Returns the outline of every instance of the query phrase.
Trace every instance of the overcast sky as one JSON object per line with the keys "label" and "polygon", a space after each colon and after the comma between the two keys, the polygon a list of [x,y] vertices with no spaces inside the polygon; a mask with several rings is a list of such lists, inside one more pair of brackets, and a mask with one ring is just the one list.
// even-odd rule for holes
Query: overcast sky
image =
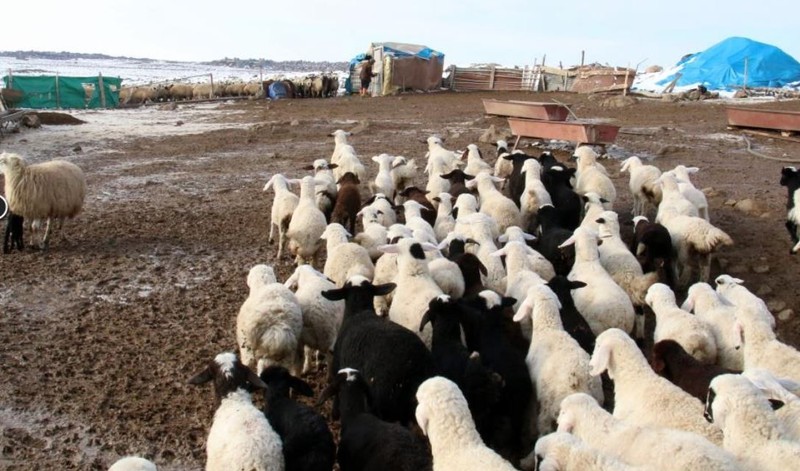
{"label": "overcast sky", "polygon": [[494,62],[508,66],[533,64],[547,54],[547,65],[573,65],[580,62],[581,49],[586,51],[586,61],[622,66],[673,65],[684,53],[698,52],[730,36],[741,36],[776,45],[800,61],[800,2],[784,0],[705,2],[678,0],[655,2],[644,0],[580,0],[547,2],[518,0],[407,0],[390,3],[348,0],[257,1],[139,0],[131,2],[40,0],[33,2],[3,2],[1,50],[37,50],[93,53],[172,60],[199,61],[226,57],[344,61],[365,50],[371,42],[393,41],[423,44],[446,54],[446,65]]}

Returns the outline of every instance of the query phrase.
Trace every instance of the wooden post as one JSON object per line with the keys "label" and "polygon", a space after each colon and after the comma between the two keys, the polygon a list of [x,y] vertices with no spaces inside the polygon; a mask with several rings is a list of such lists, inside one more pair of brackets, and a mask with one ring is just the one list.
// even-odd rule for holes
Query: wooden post
{"label": "wooden post", "polygon": [[490,78],[489,85],[489,89],[492,90],[494,89],[495,73],[495,67],[494,64],[491,68]]}
{"label": "wooden post", "polygon": [[541,64],[543,68],[545,65],[546,58],[546,54],[543,55],[542,63]]}
{"label": "wooden post", "polygon": [[12,69],[9,68],[8,71],[9,82],[8,87],[9,89],[13,88],[13,78]]}
{"label": "wooden post", "polygon": [[60,108],[60,102],[59,81],[59,75],[57,72],[55,78],[56,104],[56,108]]}
{"label": "wooden post", "polygon": [[103,77],[101,71],[98,75],[98,82],[100,97],[100,103],[102,108],[106,108],[107,107],[106,102],[106,98],[105,94]]}
{"label": "wooden post", "polygon": [[628,86],[627,87],[629,76],[630,70],[629,66],[626,70],[623,86],[623,96],[627,96]]}
{"label": "wooden post", "polygon": [[585,52],[583,49],[581,52],[581,57],[580,66],[582,67],[584,66],[585,56]]}
{"label": "wooden post", "polygon": [[455,64],[454,64],[450,66],[451,71],[450,76],[450,90],[453,91],[455,90],[455,84],[456,72],[457,68],[456,68]]}
{"label": "wooden post", "polygon": [[214,87],[213,74],[209,74],[210,78],[210,82],[211,88],[209,96],[209,98],[214,98]]}
{"label": "wooden post", "polygon": [[748,68],[748,57],[745,57],[744,68],[743,89],[745,92],[747,88]]}

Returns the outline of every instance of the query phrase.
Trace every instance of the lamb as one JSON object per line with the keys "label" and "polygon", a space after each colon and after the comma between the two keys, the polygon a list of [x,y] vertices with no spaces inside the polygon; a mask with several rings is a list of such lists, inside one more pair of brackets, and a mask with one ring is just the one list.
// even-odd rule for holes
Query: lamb
{"label": "lamb", "polygon": [[5,175],[5,195],[10,212],[20,217],[32,220],[47,220],[47,226],[40,245],[44,249],[48,248],[52,221],[56,219],[62,221],[66,218],[73,218],[81,212],[86,194],[86,181],[82,170],[75,164],[61,160],[56,160],[35,164],[28,164],[26,160],[17,154],[3,152],[0,156],[0,173]]}
{"label": "lamb", "polygon": [[244,469],[258,471],[283,471],[285,467],[281,439],[271,426],[264,414],[253,405],[250,388],[266,389],[267,385],[250,369],[241,363],[234,353],[226,352],[216,356],[205,369],[189,379],[189,384],[198,385],[213,381],[218,405],[206,444],[207,457],[206,471],[221,471],[233,469]]}
{"label": "lamb", "polygon": [[394,207],[392,203],[385,194],[377,193],[365,202],[366,206],[373,208],[379,212],[378,217],[378,222],[388,229],[390,227],[397,222]]}
{"label": "lamb", "polygon": [[[416,175],[418,168],[414,159],[409,160],[402,156],[396,156],[392,162],[390,175],[392,179],[394,189],[405,188],[411,185],[413,179]],[[393,200],[395,195],[392,195]]]}
{"label": "lamb", "polygon": [[510,226],[519,226],[520,222],[520,212],[518,207],[513,201],[502,194],[493,184],[502,180],[485,173],[484,173],[478,175],[472,180],[467,183],[468,188],[477,188],[481,199],[480,212],[493,218],[496,222],[500,233],[503,233]]}
{"label": "lamb", "polygon": [[710,221],[708,210],[708,203],[704,193],[695,187],[691,181],[689,175],[700,171],[698,167],[687,167],[683,165],[679,165],[669,172],[677,178],[679,190],[683,196],[693,204],[697,209],[699,216],[707,221]]}
{"label": "lamb", "polygon": [[437,215],[433,228],[438,241],[444,240],[447,236],[455,227],[455,220],[452,214],[453,206],[452,196],[448,193],[441,193],[436,197],[434,197],[434,201],[438,202]]}
{"label": "lamb", "polygon": [[[551,280],[555,275],[555,270],[552,263],[541,254],[532,249],[527,252],[526,257],[531,268],[535,272],[545,280]],[[515,226],[511,226],[506,229],[505,233],[499,236],[498,240],[502,243],[506,244],[509,242],[516,241],[527,245],[529,241],[535,241],[536,237],[530,234],[524,232],[521,228]]]}
{"label": "lamb", "polygon": [[529,230],[534,229],[538,226],[537,217],[538,211],[541,206],[548,204],[552,204],[552,199],[541,180],[541,166],[535,159],[529,159],[523,164],[522,173],[525,182],[524,189],[519,199],[522,222],[522,227]]}
{"label": "lamb", "polygon": [[[428,192],[412,186],[413,187],[407,187],[398,194],[408,200],[412,200],[423,206],[425,208],[420,210],[420,215],[431,227],[435,224],[436,216],[436,209],[427,196]],[[440,193],[436,193],[437,196]]]}
{"label": "lamb", "polygon": [[461,268],[458,264],[446,258],[440,256],[428,262],[428,267],[431,277],[444,294],[456,299],[462,298],[466,289],[464,277],[462,273]]}
{"label": "lamb", "polygon": [[426,379],[433,375],[434,365],[430,352],[415,333],[397,324],[377,316],[373,307],[373,297],[380,295],[386,295],[395,288],[395,284],[374,285],[362,277],[353,277],[341,288],[323,291],[322,296],[333,301],[345,300],[344,318],[334,348],[333,359],[329,369],[329,382],[334,383],[333,375],[346,365],[359,370],[365,378],[370,378],[373,411],[378,417],[389,422],[396,421],[406,424],[414,417],[414,394],[418,386]]}
{"label": "lamb", "polygon": [[242,363],[248,367],[258,372],[264,368],[273,364],[282,365],[299,374],[299,361],[300,341],[303,325],[302,311],[298,301],[294,294],[283,285],[277,282],[272,268],[266,265],[256,265],[250,269],[247,279],[250,294],[240,308],[236,324],[236,336]]}
{"label": "lamb", "polygon": [[797,244],[791,251],[792,254],[797,253],[797,250],[800,245],[800,190],[800,174],[795,167],[784,167],[781,172],[780,185],[787,187],[788,194],[786,207],[787,209],[787,215],[786,228],[793,243]]}
{"label": "lamb", "polygon": [[602,165],[597,162],[598,154],[587,146],[581,146],[576,149],[574,156],[578,161],[575,190],[579,194],[584,194],[591,192],[596,193],[607,202],[603,204],[604,209],[611,210],[616,199],[616,190],[613,184]]}
{"label": "lamb", "polygon": [[588,446],[572,434],[564,432],[556,432],[542,437],[536,443],[535,449],[522,463],[522,469],[528,471],[538,470],[543,471],[634,471],[638,469]]}
{"label": "lamb", "polygon": [[279,234],[277,259],[281,258],[284,245],[284,235],[288,229],[293,214],[299,203],[299,197],[289,190],[289,185],[290,181],[280,174],[274,174],[264,186],[263,191],[267,191],[271,188],[274,188],[275,195],[273,201],[271,211],[270,231],[268,241],[271,245],[274,241],[274,230],[277,225]]}
{"label": "lamb", "polygon": [[347,241],[350,235],[342,225],[335,223],[330,223],[320,237],[326,241],[327,256],[324,266],[323,273],[338,286],[342,287],[347,280],[356,275],[360,275],[371,280],[374,276],[375,268],[367,250],[358,244]]}
{"label": "lamb", "polygon": [[477,431],[470,414],[467,402],[456,384],[444,377],[434,377],[423,382],[418,389],[416,396],[419,404],[416,409],[416,419],[423,432],[430,440],[433,459],[433,471],[463,469],[484,469],[514,471],[514,467],[485,445]]}
{"label": "lamb", "polygon": [[662,191],[662,200],[658,207],[656,218],[656,222],[663,223],[663,214],[664,208],[673,208],[677,214],[695,217],[699,217],[699,212],[696,206],[681,193],[677,179],[674,174],[668,172],[659,177],[658,181],[661,185]]}
{"label": "lamb", "polygon": [[768,400],[760,393],[755,385],[743,376],[729,374],[716,377],[711,383],[706,404],[705,415],[708,421],[717,424],[722,429],[724,436],[723,448],[734,454],[747,468],[769,471],[774,470],[800,469],[800,444],[789,440],[786,431],[774,413]]}
{"label": "lamb", "polygon": [[513,318],[515,322],[522,322],[529,318],[532,325],[531,343],[526,359],[529,372],[539,403],[538,418],[536,418],[537,430],[540,435],[549,433],[555,430],[561,401],[572,393],[581,392],[589,394],[602,404],[604,397],[600,378],[589,376],[589,365],[590,357],[570,335],[564,331],[559,312],[561,306],[555,293],[543,284],[530,288],[524,301]]}
{"label": "lamb", "polygon": [[394,157],[384,153],[377,156],[373,156],[371,159],[379,165],[379,169],[375,178],[374,183],[369,184],[373,194],[380,193],[387,195],[394,195],[395,191],[394,180],[391,174]]}
{"label": "lamb", "polygon": [[637,216],[633,218],[634,228],[634,238],[632,246],[632,250],[636,255],[645,273],[656,271],[661,267],[664,273],[664,282],[671,288],[675,289],[675,269],[673,259],[673,245],[669,231],[661,224],[650,222],[643,216]]}
{"label": "lamb", "polygon": [[625,291],[617,284],[600,264],[597,243],[597,234],[582,228],[578,228],[570,239],[561,244],[560,248],[574,244],[576,254],[575,263],[567,276],[568,280],[580,280],[588,285],[572,294],[578,310],[584,317],[591,327],[594,334],[598,335],[607,329],[614,327],[621,329],[626,332],[631,332],[634,325],[634,308]]}
{"label": "lamb", "polygon": [[260,373],[260,378],[267,386],[264,392],[265,404],[263,411],[270,424],[281,438],[285,466],[287,470],[306,471],[330,471],[334,465],[336,449],[332,434],[323,416],[313,409],[290,398],[290,389],[301,395],[309,397],[313,396],[313,390],[306,382],[291,375],[285,368],[278,366],[271,366]]}
{"label": "lamb", "polygon": [[732,277],[726,274],[721,274],[715,280],[716,288],[716,292],[723,301],[738,308],[743,308],[748,306],[754,308],[747,311],[749,313],[754,315],[773,330],[776,328],[776,322],[774,317],[770,312],[767,305],[762,299],[755,295],[742,285],[743,280]]}
{"label": "lamb", "polygon": [[127,456],[129,457],[124,457],[117,461],[110,467],[108,471],[158,471],[156,465],[150,461],[146,459],[134,456]]}
{"label": "lamb", "polygon": [[439,175],[440,178],[448,181],[448,188],[447,192],[452,195],[455,200],[462,194],[468,193],[471,191],[466,188],[466,181],[474,179],[474,175],[470,175],[459,169],[455,169],[447,173]]}
{"label": "lamb", "polygon": [[733,245],[733,241],[728,234],[701,218],[678,214],[674,207],[664,207],[664,201],[658,209],[662,217],[660,223],[664,225],[670,233],[675,253],[677,253],[677,269],[676,286],[680,289],[684,289],[694,282],[708,280],[710,273],[711,254],[723,247]]}
{"label": "lamb", "polygon": [[800,389],[800,384],[790,381],[777,379],[772,373],[764,369],[750,369],[741,374],[747,378],[755,385],[770,402],[775,410],[776,415],[784,427],[789,438],[796,442],[800,442],[800,398],[789,390],[790,387],[796,390]]}
{"label": "lamb", "polygon": [[326,221],[330,221],[331,214],[336,201],[338,190],[332,169],[339,167],[335,164],[329,164],[325,159],[316,159],[311,166],[304,167],[305,170],[312,170],[315,172],[314,176],[315,180],[321,182],[316,184],[315,189],[315,197],[318,207],[326,217]]}
{"label": "lamb", "polygon": [[[387,253],[398,253],[397,262],[398,275],[396,279],[397,287],[393,297],[404,300],[401,302],[393,302],[389,310],[389,319],[410,330],[416,331],[424,314],[427,310],[429,301],[444,293],[431,276],[425,256],[425,251],[432,251],[436,248],[427,244],[422,244],[412,239],[402,239],[397,244],[382,246],[381,250]],[[419,334],[426,346],[431,346],[431,329],[427,328]]]}
{"label": "lamb", "polygon": [[597,232],[598,230],[598,224],[597,220],[605,210],[605,205],[607,201],[594,192],[588,192],[582,196],[584,211],[584,216],[579,227],[582,227]]}
{"label": "lamb", "polygon": [[644,165],[638,156],[632,156],[622,161],[621,173],[630,172],[629,186],[633,199],[633,208],[632,212],[634,217],[641,216],[646,216],[649,207],[657,208],[661,201],[662,196],[661,187],[658,183],[658,180],[661,175],[661,170],[654,166],[650,165]]}
{"label": "lamb", "polygon": [[[299,265],[283,285],[288,289],[293,290],[302,313],[303,326],[300,337],[300,342],[303,346],[305,355],[302,373],[305,374],[311,370],[312,353],[318,357],[320,353],[327,355],[332,351],[343,317],[344,303],[329,301],[320,294],[324,290],[334,289],[337,285],[322,274],[309,265]],[[317,358],[317,366],[319,362]]]}
{"label": "lamb", "polygon": [[737,348],[743,346],[744,369],[762,368],[768,370],[778,377],[800,382],[800,352],[796,349],[777,340],[775,333],[768,323],[764,321],[764,316],[770,314],[761,312],[761,307],[750,305],[738,306],[736,314],[737,321],[734,325],[734,336]]}
{"label": "lamb", "polygon": [[622,420],[602,409],[595,399],[583,393],[577,393],[567,397],[562,401],[558,424],[558,431],[571,433],[588,445],[603,451],[631,465],[661,471],[683,470],[688,471],[738,471],[742,468],[733,455],[700,436],[684,431],[652,426],[645,426]]}
{"label": "lamb", "polygon": [[320,236],[324,232],[327,225],[325,215],[319,210],[314,196],[316,180],[310,176],[305,176],[301,181],[301,189],[300,200],[287,229],[286,235],[289,240],[288,249],[295,257],[296,264],[300,265],[311,260],[316,264],[321,242]]}
{"label": "lamb", "polygon": [[731,335],[736,319],[735,314],[736,308],[723,299],[711,286],[706,283],[700,282],[693,285],[689,288],[686,300],[680,308],[688,312],[692,312],[700,319],[707,323],[713,334],[717,348],[717,363],[720,367],[732,370],[742,371],[744,367],[742,351],[736,349],[734,340]]}
{"label": "lamb", "polygon": [[678,429],[699,434],[715,444],[722,444],[722,435],[719,429],[701,420],[702,403],[667,380],[657,375],[650,367],[634,341],[623,330],[612,328],[598,335],[595,348],[590,362],[591,374],[595,376],[607,371],[610,379],[614,381],[614,417],[638,426],[656,426]]}
{"label": "lamb", "polygon": [[568,280],[565,276],[558,275],[548,281],[547,285],[557,296],[561,305],[560,314],[561,320],[564,330],[572,336],[578,343],[584,351],[591,355],[594,349],[596,337],[588,323],[575,306],[571,292],[586,287],[586,283],[576,280]]}
{"label": "lamb", "polygon": [[655,272],[644,274],[638,261],[621,239],[618,215],[612,211],[603,211],[596,220],[599,230],[601,244],[598,249],[601,264],[613,279],[627,294],[634,306],[640,307],[645,304],[645,298],[648,288],[658,281],[658,273]]}
{"label": "lamb", "polygon": [[357,234],[352,240],[366,249],[373,263],[378,260],[382,253],[376,247],[388,243],[388,233],[387,229],[381,222],[382,211],[376,209],[372,206],[366,206],[359,211],[358,215],[362,217],[362,223],[363,231]]}
{"label": "lamb", "polygon": [[350,172],[345,172],[337,181],[339,188],[333,211],[331,217],[331,222],[340,224],[347,227],[351,234],[355,233],[357,214],[361,207],[361,200],[359,188],[360,180],[358,176]]}
{"label": "lamb", "polygon": [[335,396],[334,408],[341,420],[341,435],[337,456],[339,466],[342,471],[390,470],[407,471],[427,471],[431,469],[431,454],[420,438],[404,426],[382,420],[374,415],[374,407],[370,387],[361,372],[352,368],[344,368],[338,371],[333,381],[323,393],[320,402],[329,397]]}
{"label": "lamb", "polygon": [[713,378],[722,374],[740,373],[741,371],[732,370],[714,365],[707,365],[701,363],[693,357],[676,341],[668,339],[659,341],[653,346],[652,351],[651,365],[654,371],[696,398],[701,401],[705,400],[709,385]]}
{"label": "lamb", "polygon": [[501,159],[511,162],[512,170],[508,180],[508,197],[513,201],[518,204],[524,191],[525,184],[525,180],[522,174],[522,169],[525,163],[529,160],[536,160],[535,157],[528,155],[521,151],[518,150],[509,155],[504,155]]}
{"label": "lamb", "polygon": [[438,162],[441,164],[441,173],[447,173],[457,168],[459,163],[459,154],[444,148],[442,139],[436,136],[431,136],[427,138],[428,149],[429,150],[426,156],[427,160],[427,164],[424,172],[432,178],[436,173],[432,167]]}
{"label": "lamb", "polygon": [[677,306],[674,292],[667,286],[657,282],[648,289],[645,300],[655,313],[656,321],[654,336],[654,342],[669,339],[675,340],[679,344],[693,357],[703,364],[715,364],[717,356],[717,348],[713,332],[707,323]]}
{"label": "lamb", "polygon": [[24,227],[24,217],[9,212],[7,217],[6,228],[4,235],[3,249],[3,253],[9,253],[15,248],[21,252],[24,248],[24,241],[23,237]]}
{"label": "lamb", "polygon": [[481,173],[487,173],[491,174],[493,170],[492,166],[483,160],[480,150],[476,144],[469,144],[461,157],[461,161],[465,158],[467,159],[467,163],[464,169],[464,173],[471,175],[477,175]]}
{"label": "lamb", "polygon": [[342,130],[337,130],[329,134],[329,136],[334,138],[335,147],[331,159],[331,164],[338,164],[342,153],[351,153],[355,155],[355,150],[348,142],[347,137],[353,134]]}

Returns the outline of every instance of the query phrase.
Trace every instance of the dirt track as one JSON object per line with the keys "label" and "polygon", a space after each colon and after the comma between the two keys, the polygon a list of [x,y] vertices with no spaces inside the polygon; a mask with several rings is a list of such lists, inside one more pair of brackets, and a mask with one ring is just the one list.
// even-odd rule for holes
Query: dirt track
{"label": "dirt track", "polygon": [[[288,259],[275,261],[275,247],[266,244],[271,196],[260,191],[271,173],[301,176],[299,168],[317,158],[329,158],[333,146],[326,134],[335,129],[362,128],[350,140],[374,175],[376,165],[366,158],[384,152],[422,159],[427,148],[420,140],[435,132],[447,137],[450,149],[473,143],[492,124],[505,129],[504,119],[484,117],[481,97],[568,102],[579,117],[610,118],[624,127],[613,153],[654,158],[653,163],[664,170],[681,163],[702,168],[693,180],[699,188],[710,188],[711,219],[734,238],[736,246],[722,251],[711,276],[726,272],[741,278],[782,313],[777,323],[781,339],[796,346],[800,343],[799,321],[793,311],[800,306],[796,283],[800,259],[788,256],[790,241],[784,227],[786,190],[778,185],[781,163],[758,159],[746,153],[740,137],[726,130],[722,103],[671,103],[648,101],[622,108],[605,108],[583,96],[560,94],[537,95],[521,93],[475,94],[448,93],[384,98],[241,102],[222,105],[201,118],[212,130],[180,135],[174,113],[164,110],[158,134],[147,137],[119,127],[96,140],[74,136],[62,125],[57,137],[36,129],[0,140],[0,151],[16,151],[35,161],[64,156],[81,166],[88,176],[89,192],[84,212],[65,228],[69,241],[55,239],[48,253],[29,251],[0,257],[0,431],[0,470],[63,469],[105,469],[121,455],[139,454],[154,460],[164,470],[202,469],[205,439],[213,412],[213,391],[186,385],[186,380],[218,352],[235,349],[235,317],[247,293],[245,277],[250,265],[266,262],[274,265],[281,281],[292,271]],[[631,207],[626,175],[620,176],[617,162],[604,161],[618,188],[620,220],[629,221]],[[770,155],[800,158],[800,144],[756,138],[757,150]],[[763,207],[752,215],[725,204],[747,198],[758,200]],[[769,103],[769,108],[800,110],[800,101]],[[490,145],[480,144],[486,156],[494,156]],[[309,379],[320,392],[319,377]],[[190,125],[191,115],[179,118]]]}

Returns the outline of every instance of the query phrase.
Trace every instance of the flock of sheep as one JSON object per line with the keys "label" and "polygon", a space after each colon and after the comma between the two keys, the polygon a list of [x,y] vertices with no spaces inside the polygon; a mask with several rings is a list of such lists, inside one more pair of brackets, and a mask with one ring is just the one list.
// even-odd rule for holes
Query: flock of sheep
{"label": "flock of sheep", "polygon": [[[157,102],[195,100],[231,97],[243,97],[264,98],[270,84],[276,81],[271,79],[263,81],[224,81],[212,83],[175,83],[140,86],[123,87],[120,91],[119,103],[123,106]],[[290,79],[279,80],[285,87],[289,98],[314,98],[333,97],[337,96],[339,89],[339,79],[337,74],[326,73],[309,75]]]}
{"label": "flock of sheep", "polygon": [[[420,172],[414,159],[384,154],[372,157],[377,169],[373,180],[344,131],[337,130],[330,162],[319,158],[307,168],[314,173],[298,179],[273,174],[263,191],[273,190],[269,242],[278,236],[277,263],[287,250],[297,264],[292,276],[280,283],[270,265],[253,265],[246,280],[249,291],[235,322],[238,351],[220,353],[189,381],[194,385],[213,384],[218,401],[206,444],[208,470],[331,470],[336,462],[342,471],[383,469],[696,470],[800,470],[800,352],[776,339],[775,320],[764,302],[733,277],[721,275],[709,284],[711,254],[734,241],[712,223],[708,203],[689,178],[699,169],[681,166],[665,171],[631,156],[620,169],[629,173],[635,232],[632,245],[622,241],[620,216],[613,211],[618,192],[595,151],[585,145],[575,150],[576,167],[560,162],[548,153],[533,157],[497,141],[497,161],[491,166],[474,144],[462,152],[451,151],[435,135],[427,139],[424,190],[413,185]],[[61,160],[28,166],[18,155],[1,154],[0,161],[11,211],[19,218],[51,222],[76,215],[87,191],[81,170]],[[295,398],[315,393],[301,377],[325,362],[328,382],[317,403],[333,399],[333,418],[341,424],[340,442],[336,443],[324,417]],[[800,176],[795,168],[785,167],[780,181],[789,191],[787,227],[798,251]],[[131,456],[115,464],[112,470],[153,470],[156,465]],[[655,314],[655,330],[650,339],[644,328],[645,309]],[[6,230],[6,242],[22,236],[20,219]],[[264,391],[264,410],[255,407],[252,392]]]}

